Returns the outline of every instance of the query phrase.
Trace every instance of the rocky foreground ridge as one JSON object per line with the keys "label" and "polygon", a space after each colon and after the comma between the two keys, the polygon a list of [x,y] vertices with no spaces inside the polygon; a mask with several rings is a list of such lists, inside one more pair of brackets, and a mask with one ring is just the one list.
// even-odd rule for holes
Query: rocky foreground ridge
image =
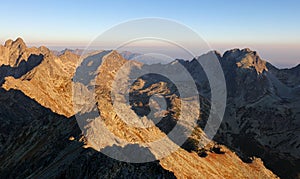
{"label": "rocky foreground ridge", "polygon": [[[201,111],[197,126],[192,134],[184,144],[176,151],[170,155],[154,162],[135,164],[117,161],[97,151],[82,134],[76,121],[73,103],[72,79],[79,63],[88,68],[90,64],[99,63],[100,67],[96,69],[89,75],[97,80],[88,82],[87,86],[97,84],[95,89],[98,108],[109,129],[116,135],[134,143],[141,142],[148,142],[163,137],[178,120],[178,91],[169,81],[163,78],[151,75],[137,80],[133,85],[130,92],[131,98],[131,110],[141,116],[149,113],[149,98],[154,94],[161,94],[168,102],[168,111],[157,111],[159,115],[163,115],[163,121],[148,129],[132,128],[126,125],[113,109],[110,96],[112,82],[119,68],[128,61],[115,51],[103,51],[92,53],[84,58],[67,50],[59,54],[55,54],[45,47],[35,48],[28,48],[21,38],[14,41],[8,40],[0,49],[0,78],[1,82],[0,97],[1,108],[0,113],[0,177],[19,178],[29,177],[40,178],[46,177],[57,178],[82,178],[86,177],[109,178],[126,178],[130,177],[147,178],[273,178],[279,176],[283,178],[299,178],[299,124],[300,92],[297,67],[289,70],[280,70],[265,61],[260,59],[256,52],[246,49],[241,50],[237,49],[228,51],[222,56],[215,52],[223,68],[227,84],[228,99],[225,117],[215,139],[207,145],[200,147],[204,134],[202,128],[205,123],[210,107],[210,90],[205,74],[196,60],[188,61],[178,60],[191,74],[195,80],[202,102],[201,109],[192,109]],[[147,67],[142,64],[131,60],[131,70]]]}

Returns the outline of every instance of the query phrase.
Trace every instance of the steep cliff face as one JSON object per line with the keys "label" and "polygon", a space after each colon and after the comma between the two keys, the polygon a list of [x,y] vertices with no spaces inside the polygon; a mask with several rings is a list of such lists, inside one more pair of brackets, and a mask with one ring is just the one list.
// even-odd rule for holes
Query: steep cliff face
{"label": "steep cliff face", "polygon": [[[1,59],[3,64],[0,68],[5,68],[7,72],[20,68],[19,61],[24,59],[25,64],[31,64],[31,60],[35,63],[18,75],[10,75],[15,73],[0,73],[3,83],[0,93],[1,112],[1,138],[0,177],[65,177],[76,178],[80,177],[115,178],[126,178],[130,177],[139,178],[188,178],[277,178],[272,172],[264,167],[263,161],[254,157],[251,163],[245,163],[236,154],[226,147],[213,141],[202,147],[203,140],[207,140],[200,126],[196,126],[191,136],[187,136],[189,140],[170,155],[156,161],[142,164],[132,164],[115,160],[104,155],[99,150],[108,150],[113,147],[117,149],[126,148],[122,143],[112,146],[110,144],[100,149],[92,145],[91,141],[83,136],[74,116],[72,85],[82,85],[81,89],[89,91],[95,85],[97,108],[108,129],[115,135],[130,142],[135,145],[145,142],[149,142],[166,136],[171,126],[178,122],[178,109],[180,96],[174,84],[164,78],[150,75],[137,79],[130,89],[130,103],[126,108],[127,112],[133,113],[140,117],[142,124],[155,123],[155,117],[163,117],[163,121],[148,128],[138,128],[127,125],[113,109],[111,94],[112,84],[120,68],[128,61],[115,51],[102,51],[91,54],[79,61],[79,56],[69,51],[57,56],[45,48],[26,48],[21,39],[14,41],[7,41],[2,48]],[[253,118],[257,116],[238,117],[250,111],[249,107],[259,103],[254,102],[269,94],[268,89],[272,86],[269,77],[264,78],[256,77],[263,75],[267,72],[265,62],[260,60],[256,55],[248,50],[244,50],[228,56],[235,56],[238,60],[229,60],[223,64],[225,75],[234,80],[229,98],[228,116],[233,111],[241,110],[236,117],[226,119],[217,139],[221,143],[227,144],[242,156],[251,157],[255,155],[239,148],[242,144],[231,139],[240,132],[243,137],[249,131],[262,132],[261,126],[245,125],[239,126],[234,123],[239,120],[265,121]],[[191,105],[191,111],[201,110],[204,114],[209,111],[209,86],[203,73],[196,71],[196,61],[187,62],[179,61],[184,64],[196,80],[200,93],[200,99],[208,105],[201,105],[201,109]],[[156,108],[158,104],[150,97],[158,93],[167,100],[167,110]],[[149,66],[130,60],[126,73],[131,73],[136,70],[150,67]],[[150,105],[155,109],[152,122],[146,116],[150,113],[149,109]],[[156,157],[158,151],[151,147],[147,148],[149,155]],[[238,92],[238,99],[233,99],[235,90],[243,88],[247,91]],[[275,121],[270,124],[279,126],[284,130],[290,129],[280,125]],[[205,121],[207,116],[201,114],[198,121]],[[88,72],[78,75],[82,78],[71,79],[79,72]],[[263,141],[258,136],[251,138],[256,142]],[[248,86],[255,85],[256,81],[260,83],[254,89]],[[76,69],[77,63],[81,64],[80,69]],[[171,63],[159,68],[168,68]],[[35,50],[25,55],[29,49]],[[273,129],[263,130],[271,133]],[[218,58],[223,61],[225,55]],[[242,110],[245,105],[250,105],[244,110]],[[285,146],[278,144],[279,149]],[[106,136],[98,136],[104,140]],[[130,81],[130,75],[125,79]],[[283,137],[276,140],[282,140],[287,137]],[[33,54],[35,58],[30,60]],[[289,150],[289,145],[285,150]]]}

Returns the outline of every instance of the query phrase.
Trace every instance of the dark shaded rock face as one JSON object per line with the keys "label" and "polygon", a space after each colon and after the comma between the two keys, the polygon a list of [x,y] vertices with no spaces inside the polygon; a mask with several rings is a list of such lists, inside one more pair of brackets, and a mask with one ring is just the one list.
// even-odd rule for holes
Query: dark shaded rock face
{"label": "dark shaded rock face", "polygon": [[[1,128],[0,137],[0,178],[22,178],[26,177],[35,178],[83,178],[87,177],[92,178],[175,178],[172,173],[163,169],[158,162],[154,162],[142,164],[132,164],[124,162],[120,162],[110,158],[99,152],[92,149],[87,149],[83,148],[84,143],[81,139],[81,132],[74,118],[68,118],[54,113],[50,110],[45,108],[23,94],[22,92],[13,90],[5,91],[1,89],[0,94],[0,106],[1,104],[0,115]],[[73,140],[68,140],[71,136]]]}
{"label": "dark shaded rock face", "polygon": [[[256,52],[246,49],[234,49],[229,51],[225,52],[223,56],[215,52],[223,69],[227,86],[227,105],[225,114],[220,128],[214,139],[218,142],[228,146],[238,154],[244,161],[249,162],[253,156],[259,157],[264,161],[265,165],[282,178],[300,178],[300,167],[299,163],[300,159],[300,99],[299,76],[300,70],[299,66],[289,69],[278,69],[261,59]],[[200,65],[196,60],[189,62],[181,62],[189,71],[195,80],[200,94],[210,100],[210,89],[207,77]],[[200,127],[204,127],[208,111],[202,109],[204,114],[199,122]],[[207,110],[210,105],[203,105]]]}
{"label": "dark shaded rock face", "polygon": [[8,65],[1,65],[0,68],[0,84],[2,85],[4,81],[4,78],[8,76],[12,76],[15,78],[19,78],[35,67],[39,65],[42,61],[43,60],[43,56],[42,54],[38,55],[34,55],[34,54],[29,56],[28,61],[21,61],[19,65],[15,67],[11,67]]}
{"label": "dark shaded rock face", "polygon": [[247,50],[234,50],[226,52],[220,61],[224,70],[227,86],[228,96],[226,112],[221,127],[215,140],[228,146],[239,154],[244,159],[254,156],[260,157],[264,161],[265,165],[282,178],[295,178],[300,177],[300,154],[299,150],[300,144],[300,96],[298,82],[295,76],[300,73],[300,68],[285,69],[283,70],[276,69],[269,64],[262,61],[256,53],[245,49]]}

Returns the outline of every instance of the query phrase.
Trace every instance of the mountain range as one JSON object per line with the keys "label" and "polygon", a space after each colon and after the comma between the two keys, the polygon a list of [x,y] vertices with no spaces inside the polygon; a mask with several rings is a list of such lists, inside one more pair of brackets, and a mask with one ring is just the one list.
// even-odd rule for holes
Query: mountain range
{"label": "mountain range", "polygon": [[[0,130],[0,178],[87,178],[91,177],[104,178],[276,178],[300,178],[300,65],[289,69],[279,69],[261,58],[258,53],[249,49],[233,49],[227,51],[222,55],[215,50],[191,60],[178,60],[165,64],[145,64],[134,60],[135,56],[140,55],[129,52],[119,52],[112,50],[95,51],[81,56],[82,50],[65,50],[61,52],[54,52],[45,47],[27,47],[23,39],[19,38],[14,41],[9,39],[0,48]],[[91,73],[83,74],[89,78],[98,80],[80,81],[84,86],[83,90],[89,91],[89,86],[95,86],[97,108],[110,131],[117,136],[133,143],[148,142],[164,137],[178,121],[179,105],[178,99],[183,98],[174,84],[170,80],[158,75],[146,75],[134,81],[129,93],[130,111],[141,117],[147,116],[150,112],[151,95],[160,94],[168,102],[166,111],[156,110],[158,117],[162,117],[162,121],[150,128],[142,129],[128,126],[114,110],[111,100],[111,88],[117,72],[126,62],[130,64],[129,72],[139,69],[146,69],[156,65],[160,68],[166,69],[180,63],[191,75],[196,85],[201,103],[200,109],[195,106],[191,106],[190,111],[200,111],[196,127],[183,145],[170,155],[152,162],[142,163],[131,163],[118,161],[107,156],[101,152],[113,147],[117,149],[127,147],[108,145],[104,148],[99,149],[94,147],[91,142],[82,132],[76,120],[73,99],[74,76],[80,72],[80,67],[89,69]],[[209,54],[214,54],[220,63],[224,73],[227,89],[227,98],[225,114],[220,127],[212,141],[205,146],[201,145],[205,136],[203,130],[212,109],[210,85],[204,70],[198,62]],[[150,148],[146,152],[155,157],[155,152]],[[99,138],[106,138],[100,134]]]}

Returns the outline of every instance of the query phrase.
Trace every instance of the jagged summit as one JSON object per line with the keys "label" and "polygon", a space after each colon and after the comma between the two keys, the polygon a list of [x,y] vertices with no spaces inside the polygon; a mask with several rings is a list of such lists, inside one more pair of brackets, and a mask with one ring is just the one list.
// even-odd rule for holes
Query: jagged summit
{"label": "jagged summit", "polygon": [[23,49],[27,48],[27,47],[23,39],[19,37],[14,41],[10,39],[6,41],[4,46],[8,48],[19,48]]}
{"label": "jagged summit", "polygon": [[4,45],[5,46],[1,45],[0,48],[0,64],[9,65],[13,67],[18,66],[18,65],[21,61],[21,60],[29,58],[27,57],[29,56],[23,53],[26,51],[27,47],[25,43],[21,38],[17,38],[15,41],[11,40],[7,40]]}
{"label": "jagged summit", "polygon": [[0,45],[0,65],[7,65],[13,67],[18,67],[24,60],[26,63],[31,55],[35,55],[39,56],[40,55],[47,56],[51,56],[52,54],[48,48],[44,46],[38,47],[40,48],[32,47],[30,48],[26,46],[26,45],[23,39],[19,37],[15,40],[14,41],[10,39],[5,42],[4,45]]}
{"label": "jagged summit", "polygon": [[260,74],[264,72],[264,71],[268,71],[267,65],[266,61],[261,59],[257,52],[252,50],[248,48],[240,49],[237,48],[226,51],[222,56],[221,53],[215,50],[210,51],[207,53],[193,59],[192,61],[195,61],[196,59],[216,57],[221,63],[225,64],[229,61],[228,65],[233,63],[238,67],[244,69],[252,69],[256,70],[257,74]]}
{"label": "jagged summit", "polygon": [[8,39],[5,43],[4,46],[6,47],[10,47],[12,45],[13,41],[12,39]]}
{"label": "jagged summit", "polygon": [[13,42],[13,46],[14,45],[22,47],[25,47],[26,49],[26,45],[23,39],[19,37]]}
{"label": "jagged summit", "polygon": [[235,61],[236,65],[240,68],[249,69],[255,69],[258,74],[260,74],[264,72],[264,71],[268,71],[267,64],[265,60],[262,60],[256,51],[252,51],[252,50],[248,48],[245,48],[241,50],[239,49],[234,49],[226,51],[223,55],[223,59],[226,60],[231,60]]}

